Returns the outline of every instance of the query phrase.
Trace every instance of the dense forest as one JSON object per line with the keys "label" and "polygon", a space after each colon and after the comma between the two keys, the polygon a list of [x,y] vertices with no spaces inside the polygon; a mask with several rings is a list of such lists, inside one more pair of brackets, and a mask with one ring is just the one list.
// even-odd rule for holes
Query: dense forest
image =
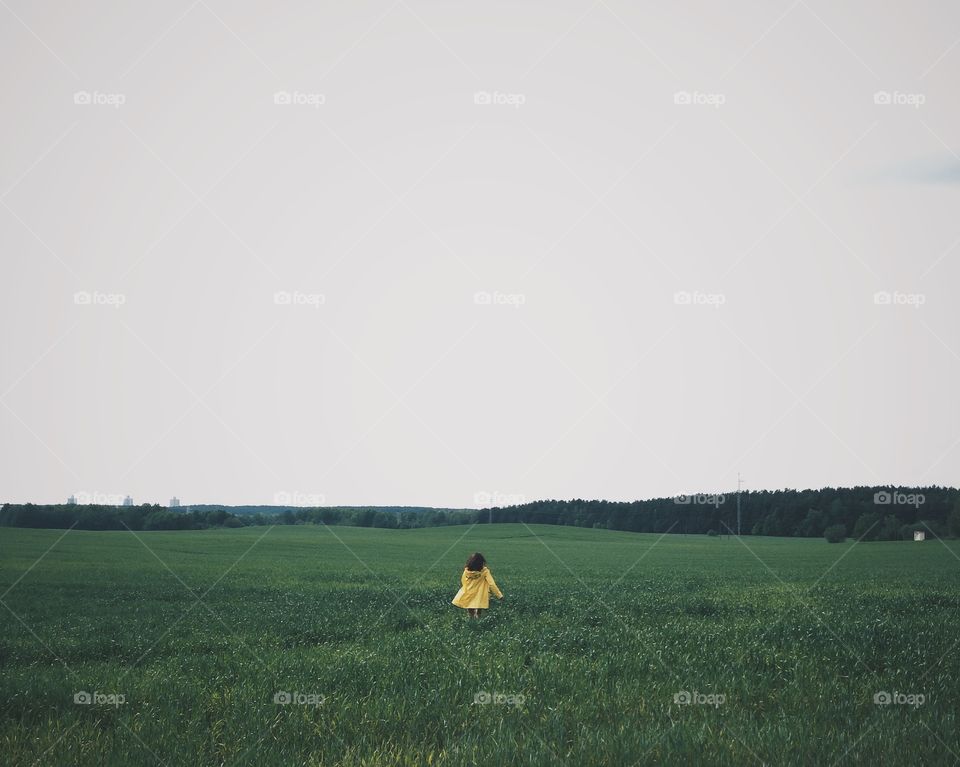
{"label": "dense forest", "polygon": [[[741,534],[746,535],[801,537],[821,537],[829,527],[842,527],[844,535],[867,541],[912,538],[914,530],[923,530],[928,535],[959,537],[960,533],[960,491],[954,488],[931,487],[915,488],[855,487],[805,490],[744,491],[741,495]],[[588,501],[539,501],[507,508],[496,508],[482,512],[480,521],[555,524],[640,532],[691,534],[731,534],[737,531],[737,493],[727,494],[706,494],[628,502]]]}
{"label": "dense forest", "polygon": [[[173,530],[279,524],[321,524],[403,529],[459,524],[517,522],[562,525],[639,532],[682,534],[734,534],[737,529],[737,494],[705,494],[627,502],[574,500],[570,501],[543,500],[514,506],[476,510],[436,509],[421,507],[336,507],[271,509],[267,512],[253,511],[253,507],[218,507],[206,506],[181,510],[146,504],[137,506],[4,504],[0,509],[0,526],[97,530]],[[744,491],[741,496],[741,531],[743,535],[814,537],[842,538],[847,536],[866,541],[911,539],[915,529],[940,537],[960,537],[960,491],[954,488],[933,487],[911,488],[856,487],[807,490]]]}

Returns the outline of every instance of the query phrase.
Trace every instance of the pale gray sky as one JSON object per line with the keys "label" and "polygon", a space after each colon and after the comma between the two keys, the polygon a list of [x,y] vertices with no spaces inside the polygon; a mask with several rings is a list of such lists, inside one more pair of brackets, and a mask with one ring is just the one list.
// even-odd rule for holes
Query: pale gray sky
{"label": "pale gray sky", "polygon": [[197,2],[48,4],[0,2],[0,226],[4,331],[0,373],[0,500],[58,502],[75,493],[163,502],[402,504],[459,506],[540,498],[627,499],[734,488],[738,469],[751,489],[866,484],[955,484],[960,462],[960,320],[956,292],[960,270],[960,112],[956,97],[960,49],[960,5],[780,2],[632,4],[618,0],[470,4],[413,0],[334,4]]}

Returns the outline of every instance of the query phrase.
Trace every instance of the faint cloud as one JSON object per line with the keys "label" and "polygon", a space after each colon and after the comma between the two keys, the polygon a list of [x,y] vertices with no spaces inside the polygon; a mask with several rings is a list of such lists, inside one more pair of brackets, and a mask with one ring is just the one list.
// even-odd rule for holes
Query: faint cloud
{"label": "faint cloud", "polygon": [[937,156],[900,162],[878,170],[868,176],[867,180],[873,183],[917,184],[960,184],[960,159],[952,156]]}

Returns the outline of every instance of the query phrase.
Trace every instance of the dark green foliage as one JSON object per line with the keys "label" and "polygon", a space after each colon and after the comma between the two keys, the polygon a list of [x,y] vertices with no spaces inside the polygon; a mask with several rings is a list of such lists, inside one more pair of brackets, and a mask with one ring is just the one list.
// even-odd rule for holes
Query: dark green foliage
{"label": "dark green foliage", "polygon": [[364,508],[289,508],[270,514],[235,514],[221,507],[206,506],[189,510],[170,509],[156,505],[133,506],[4,504],[0,509],[0,527],[59,528],[75,528],[81,530],[195,530],[222,527],[234,528],[252,525],[334,524],[393,529],[406,529],[476,522],[477,512],[434,510],[395,512],[374,507]]}
{"label": "dark green foliage", "polygon": [[894,515],[886,515],[883,520],[877,539],[887,541],[898,540],[900,537],[900,520]]}
{"label": "dark green foliage", "polygon": [[828,526],[824,533],[825,539],[830,543],[836,543],[843,542],[846,538],[846,527],[841,524]]}
{"label": "dark green foliage", "polygon": [[[960,530],[960,489],[942,487],[898,488],[857,486],[853,488],[824,488],[816,490],[784,490],[743,492],[741,499],[742,530],[745,535],[804,537],[821,537],[828,526],[843,525],[846,531],[854,530],[859,519],[865,518],[861,532],[867,532],[865,541],[897,539],[901,526],[928,521],[939,536],[946,535],[948,517],[956,513],[955,527]],[[704,534],[711,529],[728,534],[736,529],[736,497],[735,493],[718,496],[714,503],[678,503],[674,497],[628,502],[574,500],[570,501],[543,500],[521,505],[482,511],[477,521],[561,524],[592,528],[597,522],[608,529],[639,532]],[[917,496],[916,502],[902,502],[909,496]],[[894,525],[889,516],[896,520],[896,534],[892,534]]]}
{"label": "dark green foliage", "polygon": [[215,527],[234,527],[244,525],[244,521],[223,509],[183,511],[145,504],[139,506],[69,505],[4,504],[0,509],[0,527],[63,528],[75,528],[81,530],[197,530]]}
{"label": "dark green foliage", "polygon": [[876,540],[880,531],[880,515],[875,512],[861,514],[855,523],[852,534],[854,539],[861,541],[865,541]]}
{"label": "dark green foliage", "polygon": [[[90,530],[124,529],[200,529],[225,526],[317,524],[402,529],[468,524],[518,522],[637,532],[703,534],[711,530],[724,534],[736,532],[736,494],[721,494],[680,502],[671,497],[629,502],[543,500],[514,506],[477,510],[435,509],[420,507],[194,507],[192,511],[173,511],[157,506],[127,507],[7,504],[0,509],[0,526],[55,528],[75,527]],[[744,492],[742,496],[742,530],[745,535],[820,538],[828,526],[843,525],[858,541],[898,540],[920,524],[929,536],[956,536],[960,530],[960,489],[939,487],[892,488],[864,487]]]}
{"label": "dark green foliage", "polygon": [[955,500],[953,508],[948,518],[948,533],[953,537],[960,537],[960,498]]}

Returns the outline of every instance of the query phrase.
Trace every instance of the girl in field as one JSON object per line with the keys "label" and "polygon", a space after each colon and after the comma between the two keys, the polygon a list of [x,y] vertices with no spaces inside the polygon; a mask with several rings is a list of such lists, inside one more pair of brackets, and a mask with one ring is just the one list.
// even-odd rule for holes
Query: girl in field
{"label": "girl in field", "polygon": [[461,587],[451,603],[467,610],[471,618],[480,618],[480,609],[487,609],[489,605],[489,594],[492,590],[498,599],[503,599],[503,594],[497,586],[482,554],[477,552],[469,556],[461,577]]}

